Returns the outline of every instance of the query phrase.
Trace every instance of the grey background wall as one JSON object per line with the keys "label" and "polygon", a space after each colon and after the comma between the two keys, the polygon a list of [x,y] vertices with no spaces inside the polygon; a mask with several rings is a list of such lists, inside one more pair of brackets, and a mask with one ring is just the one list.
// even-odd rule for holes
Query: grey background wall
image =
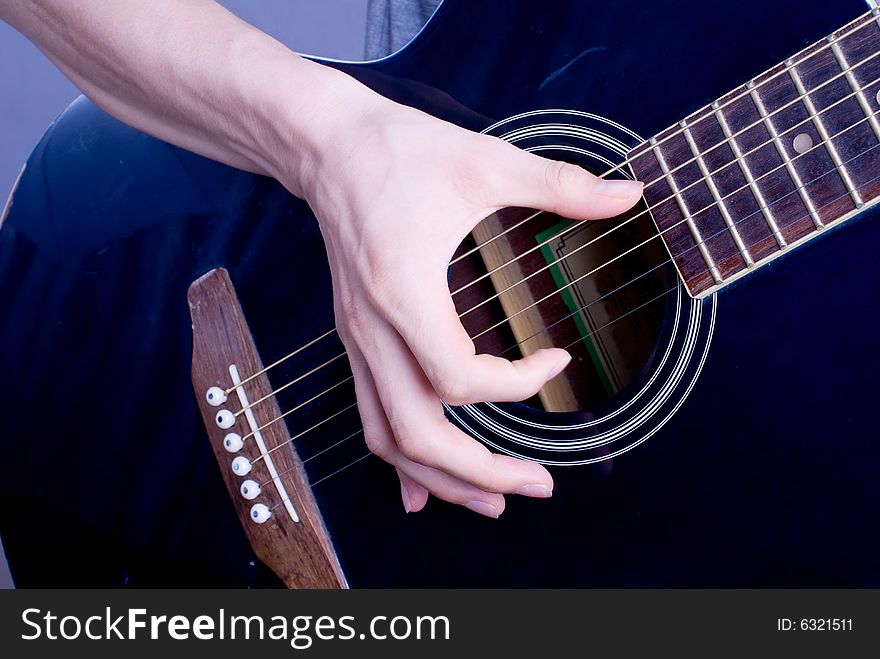
{"label": "grey background wall", "polygon": [[[48,124],[79,93],[34,46],[7,25],[0,21],[0,208],[4,202],[24,161]],[[363,56],[366,13],[366,0],[219,0],[226,6],[243,18],[299,52],[336,58],[358,60]],[[0,587],[11,587],[11,581],[0,544]]]}

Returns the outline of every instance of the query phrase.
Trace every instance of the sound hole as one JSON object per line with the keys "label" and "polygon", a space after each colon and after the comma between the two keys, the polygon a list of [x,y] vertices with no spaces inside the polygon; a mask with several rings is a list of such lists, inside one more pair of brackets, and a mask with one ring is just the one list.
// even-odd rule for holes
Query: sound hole
{"label": "sound hole", "polygon": [[569,412],[592,409],[614,397],[639,379],[649,367],[662,331],[669,293],[675,289],[677,280],[664,247],[643,204],[620,217],[594,222],[573,222],[555,215],[524,209],[505,209],[484,220],[457,251],[450,273],[450,286],[460,316],[479,353],[487,353],[515,359],[545,347],[564,347],[573,355],[572,364],[525,404],[550,412]]}

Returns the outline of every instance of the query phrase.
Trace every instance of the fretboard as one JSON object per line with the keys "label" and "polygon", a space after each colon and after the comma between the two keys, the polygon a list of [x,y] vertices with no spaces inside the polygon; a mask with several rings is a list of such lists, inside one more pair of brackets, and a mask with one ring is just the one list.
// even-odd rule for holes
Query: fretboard
{"label": "fretboard", "polygon": [[876,9],[635,148],[628,156],[635,176],[646,183],[645,198],[664,241],[691,296],[704,297],[876,202],[880,193],[880,51],[880,14]]}

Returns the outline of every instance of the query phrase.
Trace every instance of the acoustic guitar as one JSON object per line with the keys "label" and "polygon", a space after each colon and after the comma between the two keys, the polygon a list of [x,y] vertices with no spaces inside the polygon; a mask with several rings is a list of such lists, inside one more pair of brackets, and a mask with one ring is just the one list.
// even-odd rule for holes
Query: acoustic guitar
{"label": "acoustic guitar", "polygon": [[499,521],[435,501],[419,514],[405,515],[392,469],[365,450],[346,355],[334,330],[330,278],[318,226],[308,207],[272,180],[234,170],[139,133],[79,98],[53,123],[28,160],[4,210],[0,238],[0,465],[0,529],[14,576],[20,586],[404,587],[408,586],[880,586],[880,444],[876,418],[880,364],[880,225],[873,207],[880,195],[880,12],[860,0],[577,2],[573,0],[447,0],[417,38],[394,57],[367,63],[329,62],[388,97],[552,158],[566,159],[605,177],[634,177],[647,183],[642,203],[622,217],[584,224],[527,209],[506,209],[483,221],[449,264],[450,293],[479,351],[515,358],[549,344],[571,350],[573,364],[534,398],[520,403],[447,406],[449,419],[494,450],[547,463],[558,483],[552,500],[513,500]]}

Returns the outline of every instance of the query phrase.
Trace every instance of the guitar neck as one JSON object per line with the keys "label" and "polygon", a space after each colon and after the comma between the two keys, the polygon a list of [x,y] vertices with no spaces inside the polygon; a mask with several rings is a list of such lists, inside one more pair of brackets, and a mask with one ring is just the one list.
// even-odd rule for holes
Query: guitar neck
{"label": "guitar neck", "polygon": [[876,202],[880,193],[880,54],[880,11],[875,9],[636,147],[628,156],[635,176],[646,182],[645,197],[664,242],[691,296],[707,296]]}

